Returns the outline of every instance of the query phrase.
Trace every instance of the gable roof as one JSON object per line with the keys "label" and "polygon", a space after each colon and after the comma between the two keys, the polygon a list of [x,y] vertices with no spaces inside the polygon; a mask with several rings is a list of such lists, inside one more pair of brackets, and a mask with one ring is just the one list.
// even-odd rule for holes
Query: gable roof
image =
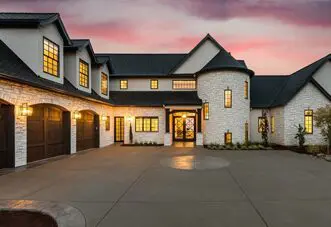
{"label": "gable roof", "polygon": [[71,41],[67,32],[65,28],[59,13],[0,13],[0,28],[3,27],[8,28],[6,27],[23,28],[36,28],[43,25],[46,25],[54,23],[58,29],[59,32],[63,39],[65,45],[70,45]]}
{"label": "gable roof", "polygon": [[28,85],[35,87],[44,89],[72,96],[86,99],[103,103],[112,104],[112,100],[101,98],[97,93],[92,90],[92,93],[83,92],[74,87],[65,77],[63,85],[40,77],[36,74],[15,54],[4,42],[0,40],[0,79],[3,79]]}
{"label": "gable roof", "polygon": [[248,69],[245,65],[246,64],[241,62],[241,63],[234,58],[233,58],[231,54],[224,50],[221,50],[214,58],[201,69],[199,73],[211,71],[216,70],[237,70],[245,72],[252,76],[254,73],[253,71]]}
{"label": "gable roof", "polygon": [[281,106],[286,105],[309,81],[318,89],[331,101],[331,97],[316,80],[313,79],[313,75],[328,61],[331,61],[331,54],[330,54],[305,67],[294,73],[288,76],[282,77],[277,79],[271,76],[256,76],[252,78],[251,83],[251,107],[256,108],[265,108]]}
{"label": "gable roof", "polygon": [[208,33],[191,51],[177,64],[171,69],[169,73],[171,74],[173,73],[189,59],[204,43],[208,40],[210,41],[221,50],[225,50],[212,36]]}
{"label": "gable roof", "polygon": [[97,59],[96,61],[95,54],[93,48],[89,39],[72,39],[71,41],[71,45],[65,46],[64,45],[64,50],[67,51],[74,51],[81,50],[85,48],[86,48],[92,61],[92,64],[97,64]]}
{"label": "gable roof", "polygon": [[188,54],[96,54],[97,58],[108,57],[111,61],[113,69],[113,76],[164,76],[168,75],[170,71],[180,60],[184,58]]}

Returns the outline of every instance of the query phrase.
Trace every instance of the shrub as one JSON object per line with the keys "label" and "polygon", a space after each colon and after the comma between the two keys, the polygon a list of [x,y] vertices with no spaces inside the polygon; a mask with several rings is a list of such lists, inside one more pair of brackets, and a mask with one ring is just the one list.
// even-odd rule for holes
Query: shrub
{"label": "shrub", "polygon": [[295,139],[299,140],[298,141],[299,146],[301,149],[304,145],[305,141],[305,135],[308,133],[306,133],[304,128],[303,128],[300,123],[298,126],[296,126],[298,130],[298,131],[295,136]]}

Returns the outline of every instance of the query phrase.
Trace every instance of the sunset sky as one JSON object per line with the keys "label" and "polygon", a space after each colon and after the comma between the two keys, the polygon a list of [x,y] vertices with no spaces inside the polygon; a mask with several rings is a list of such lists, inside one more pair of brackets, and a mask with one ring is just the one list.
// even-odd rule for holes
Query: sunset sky
{"label": "sunset sky", "polygon": [[331,53],[331,0],[0,0],[0,11],[7,12],[59,12],[71,38],[90,38],[95,52],[103,52],[176,53],[189,52],[208,32],[226,49],[238,59],[244,59],[250,68],[258,74],[289,74],[326,55]]}

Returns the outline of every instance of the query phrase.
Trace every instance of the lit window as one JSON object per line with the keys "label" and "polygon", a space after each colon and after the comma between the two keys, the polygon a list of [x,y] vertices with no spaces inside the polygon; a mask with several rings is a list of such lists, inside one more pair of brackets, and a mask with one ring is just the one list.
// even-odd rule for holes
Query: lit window
{"label": "lit window", "polygon": [[207,120],[209,119],[209,103],[207,102],[205,103],[204,103],[203,107],[204,119]]}
{"label": "lit window", "polygon": [[258,132],[261,133],[266,129],[266,119],[263,117],[259,117],[258,120]]}
{"label": "lit window", "polygon": [[138,132],[158,132],[159,128],[159,119],[156,117],[136,117],[135,120],[135,131]]}
{"label": "lit window", "polygon": [[244,88],[244,96],[247,100],[248,98],[248,83],[249,82],[245,81]]}
{"label": "lit window", "polygon": [[43,40],[43,70],[44,72],[57,77],[59,76],[59,46],[51,41],[45,38]]}
{"label": "lit window", "polygon": [[225,144],[232,144],[232,133],[228,131],[228,132],[225,133]]}
{"label": "lit window", "polygon": [[173,80],[173,89],[196,89],[196,81],[194,80]]}
{"label": "lit window", "polygon": [[232,90],[228,89],[227,88],[224,92],[224,107],[227,108],[232,108]]}
{"label": "lit window", "polygon": [[107,118],[106,123],[105,121],[106,127],[105,126],[106,130],[106,131],[110,131],[110,116],[107,116]]}
{"label": "lit window", "polygon": [[158,89],[158,80],[150,80],[150,88],[153,89]]}
{"label": "lit window", "polygon": [[139,117],[135,118],[135,131],[138,132],[142,132],[143,130],[143,118],[140,117],[138,118]]}
{"label": "lit window", "polygon": [[249,137],[249,131],[248,133],[249,129],[248,126],[249,126],[247,122],[245,124],[245,143],[248,143]]}
{"label": "lit window", "polygon": [[305,132],[308,134],[313,134],[313,110],[309,110],[309,109],[304,111],[304,124]]}
{"label": "lit window", "polygon": [[271,116],[271,124],[270,122],[271,126],[271,133],[274,133],[275,131],[275,120],[274,116]]}
{"label": "lit window", "polygon": [[80,86],[82,86],[86,88],[90,87],[89,86],[89,67],[88,63],[84,62],[86,61],[80,60],[79,65],[79,82]]}
{"label": "lit window", "polygon": [[101,76],[101,93],[104,95],[108,95],[108,76],[104,73],[102,73]]}
{"label": "lit window", "polygon": [[120,89],[128,89],[128,80],[120,80]]}

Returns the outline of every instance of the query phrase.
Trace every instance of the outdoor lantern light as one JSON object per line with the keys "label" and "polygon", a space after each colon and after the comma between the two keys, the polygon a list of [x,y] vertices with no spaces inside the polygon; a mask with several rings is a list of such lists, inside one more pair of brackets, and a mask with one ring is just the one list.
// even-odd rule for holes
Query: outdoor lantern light
{"label": "outdoor lantern light", "polygon": [[33,112],[33,111],[32,107],[29,107],[27,103],[23,103],[20,107],[20,111],[19,111],[21,116],[31,116]]}
{"label": "outdoor lantern light", "polygon": [[75,111],[73,114],[73,118],[77,120],[77,119],[81,119],[81,117],[82,117],[80,112],[79,111]]}
{"label": "outdoor lantern light", "polygon": [[129,115],[127,118],[128,122],[131,123],[133,118],[133,117]]}
{"label": "outdoor lantern light", "polygon": [[103,121],[107,121],[107,116],[106,115],[102,115],[101,120]]}

